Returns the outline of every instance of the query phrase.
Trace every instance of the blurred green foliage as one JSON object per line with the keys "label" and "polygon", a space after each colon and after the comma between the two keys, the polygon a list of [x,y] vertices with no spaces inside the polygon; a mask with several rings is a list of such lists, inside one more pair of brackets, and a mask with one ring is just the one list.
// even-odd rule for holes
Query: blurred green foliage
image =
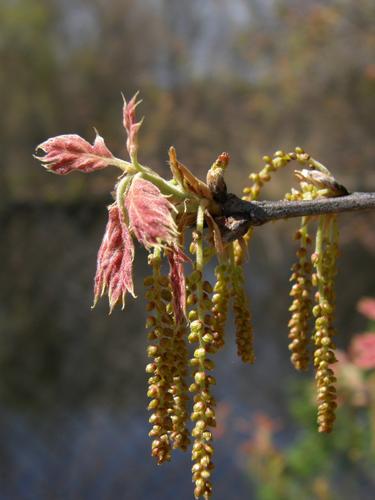
{"label": "blurred green foliage", "polygon": [[375,463],[375,332],[357,336],[355,341],[357,345],[367,338],[366,351],[366,369],[359,358],[351,357],[350,350],[354,353],[353,342],[348,355],[339,352],[339,361],[335,369],[338,381],[339,406],[333,432],[328,435],[318,433],[315,425],[316,409],[313,383],[304,381],[294,382],[289,392],[288,403],[291,416],[299,431],[293,441],[286,446],[278,445],[277,432],[281,428],[267,416],[261,415],[256,418],[252,437],[247,446],[248,452],[249,473],[256,487],[258,500],[286,500],[291,498],[325,500],[361,498],[369,498],[375,486],[373,474]]}

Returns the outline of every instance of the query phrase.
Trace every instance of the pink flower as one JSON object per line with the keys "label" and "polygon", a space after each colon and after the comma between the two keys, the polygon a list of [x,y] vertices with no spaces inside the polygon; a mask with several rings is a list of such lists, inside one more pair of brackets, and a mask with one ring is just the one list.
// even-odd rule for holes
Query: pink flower
{"label": "pink flower", "polygon": [[97,260],[97,268],[94,285],[94,307],[99,297],[103,296],[107,289],[111,312],[120,299],[122,300],[122,306],[124,309],[126,292],[130,293],[135,297],[133,288],[132,269],[132,265],[134,258],[134,247],[132,239],[124,219],[124,215],[115,203],[109,207],[109,217],[105,232],[104,237],[99,250]]}
{"label": "pink flower", "polygon": [[142,124],[143,119],[136,123],[136,107],[142,102],[136,100],[138,95],[138,91],[132,98],[128,103],[124,97],[123,114],[123,124],[127,132],[128,137],[127,140],[127,149],[130,156],[131,157],[135,156],[137,152],[138,146],[138,132]]}
{"label": "pink flower", "polygon": [[375,368],[375,333],[369,332],[354,337],[351,343],[349,351],[353,362],[355,365],[362,369],[369,370]]}
{"label": "pink flower", "polygon": [[186,315],[186,288],[183,264],[189,260],[182,250],[176,245],[172,245],[167,254],[170,267],[170,271],[169,276],[173,294],[173,304],[176,321],[178,324]]}
{"label": "pink flower", "polygon": [[93,146],[88,142],[76,134],[67,134],[58,136],[51,138],[40,144],[37,148],[42,150],[46,153],[45,156],[35,156],[35,158],[41,161],[44,167],[50,171],[60,175],[65,175],[73,171],[79,171],[88,173],[105,168],[111,163],[113,156],[107,147],[102,137],[97,133]]}
{"label": "pink flower", "polygon": [[172,215],[173,206],[154,184],[139,177],[135,177],[132,182],[126,195],[125,204],[128,214],[130,224],[130,228],[139,242],[147,248],[163,243],[172,245],[176,242],[178,234],[177,227]]}
{"label": "pink flower", "polygon": [[363,297],[365,298],[360,299],[357,305],[357,310],[366,317],[371,320],[375,320],[375,298],[367,297]]}

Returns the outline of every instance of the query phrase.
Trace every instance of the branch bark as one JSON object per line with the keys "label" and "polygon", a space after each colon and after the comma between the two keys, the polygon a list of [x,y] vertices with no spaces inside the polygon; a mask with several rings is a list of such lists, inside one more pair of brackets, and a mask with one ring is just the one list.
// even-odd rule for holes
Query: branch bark
{"label": "branch bark", "polygon": [[345,212],[350,212],[364,210],[371,210],[375,209],[375,193],[366,193],[356,192],[348,195],[330,198],[324,198],[308,201],[259,201],[249,202],[239,199],[235,194],[229,194],[222,206],[223,210],[223,214],[216,219],[225,241],[232,241],[244,235],[251,226],[259,226],[271,221],[296,217],[309,216],[316,216],[326,214],[335,214]]}

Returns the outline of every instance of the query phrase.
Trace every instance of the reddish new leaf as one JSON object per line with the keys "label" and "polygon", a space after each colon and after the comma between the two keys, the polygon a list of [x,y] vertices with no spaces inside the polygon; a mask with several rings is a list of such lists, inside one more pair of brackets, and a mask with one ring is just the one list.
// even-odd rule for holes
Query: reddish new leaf
{"label": "reddish new leaf", "polygon": [[43,156],[35,156],[35,158],[41,161],[44,167],[50,171],[60,175],[65,175],[73,171],[80,171],[86,173],[90,173],[94,171],[103,169],[109,165],[113,156],[107,147],[102,137],[97,133],[93,146],[88,142],[76,134],[68,134],[54,137],[40,144],[37,148],[43,150],[46,154]]}
{"label": "reddish new leaf", "polygon": [[172,215],[173,206],[154,184],[139,177],[135,177],[132,182],[126,196],[125,203],[130,223],[130,227],[138,241],[147,248],[163,243],[168,244],[174,244],[178,235],[177,227]]}
{"label": "reddish new leaf", "polygon": [[115,204],[109,207],[109,217],[103,240],[98,253],[97,262],[97,268],[94,285],[94,307],[100,297],[107,291],[109,296],[110,312],[121,298],[123,308],[125,304],[125,296],[127,291],[134,296],[132,273],[132,265],[134,258],[134,247],[133,242],[122,213]]}
{"label": "reddish new leaf", "polygon": [[138,132],[142,124],[143,119],[136,123],[136,108],[142,101],[137,101],[138,91],[132,98],[128,103],[124,98],[123,113],[123,124],[127,132],[128,137],[126,143],[128,152],[131,158],[136,155],[138,147]]}
{"label": "reddish new leaf", "polygon": [[167,254],[169,262],[170,268],[169,276],[173,294],[173,304],[176,321],[177,323],[181,322],[186,315],[186,288],[183,264],[189,260],[182,250],[177,245],[173,245],[168,250]]}

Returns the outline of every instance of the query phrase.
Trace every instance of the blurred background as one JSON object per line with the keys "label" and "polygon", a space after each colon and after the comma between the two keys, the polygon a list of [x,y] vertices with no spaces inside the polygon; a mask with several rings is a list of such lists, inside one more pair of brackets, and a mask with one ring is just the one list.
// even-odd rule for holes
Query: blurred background
{"label": "blurred background", "polygon": [[[35,146],[50,136],[75,132],[92,141],[95,126],[116,156],[125,156],[125,139],[121,122],[122,90],[128,98],[139,89],[143,100],[140,112],[146,117],[140,136],[140,160],[166,175],[168,146],[174,145],[182,161],[201,177],[219,153],[227,150],[231,156],[229,190],[240,195],[249,172],[262,167],[261,156],[299,145],[328,166],[339,181],[351,191],[375,191],[374,146],[375,86],[375,3],[371,0],[96,0],[0,0],[0,218],[1,222],[0,271],[0,499],[165,500],[192,498],[189,454],[176,453],[173,462],[157,468],[150,456],[146,388],[146,339],[142,281],[147,272],[143,250],[137,249],[135,281],[138,300],[128,299],[126,312],[116,311],[109,317],[106,300],[90,311],[97,251],[106,223],[106,210],[116,173],[110,170],[87,176],[75,174],[63,178],[47,174],[32,157]],[[236,357],[231,321],[228,326],[228,343],[218,357],[216,396],[219,406],[214,482],[216,499],[371,499],[374,494],[375,413],[374,364],[363,366],[350,362],[352,336],[373,330],[371,311],[360,314],[355,306],[362,296],[375,296],[375,214],[346,214],[341,217],[342,248],[338,274],[337,341],[349,366],[349,393],[363,390],[365,395],[343,397],[335,436],[317,436],[310,384],[312,373],[302,376],[293,372],[287,347],[288,277],[295,250],[291,237],[297,222],[280,222],[256,231],[247,268],[247,288],[252,300],[257,358],[255,366],[243,366]],[[282,198],[293,182],[292,169],[278,176],[263,195],[270,199]]]}

